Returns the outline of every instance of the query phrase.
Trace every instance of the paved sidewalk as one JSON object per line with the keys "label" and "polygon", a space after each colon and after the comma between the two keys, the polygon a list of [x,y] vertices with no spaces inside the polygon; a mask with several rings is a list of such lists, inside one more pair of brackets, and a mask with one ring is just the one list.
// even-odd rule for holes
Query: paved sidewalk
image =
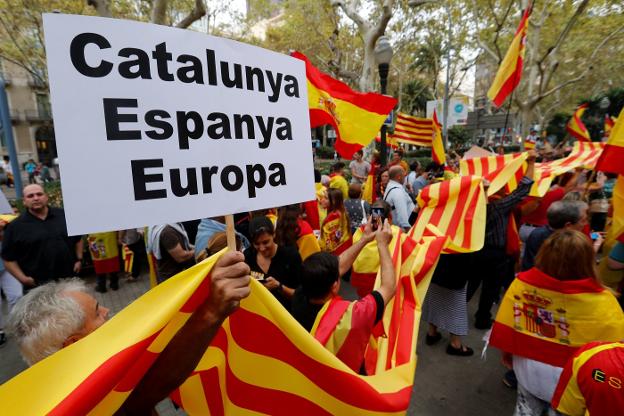
{"label": "paved sidewalk", "polygon": [[[511,415],[515,404],[515,390],[510,390],[503,385],[501,380],[505,370],[500,363],[500,354],[491,348],[485,361],[480,358],[480,353],[483,346],[482,338],[485,331],[471,329],[464,342],[475,350],[475,357],[450,357],[444,352],[448,341],[448,334],[443,334],[444,338],[439,344],[431,347],[424,344],[427,322],[421,322],[417,349],[418,355],[418,362],[414,384],[414,390],[408,411],[409,415],[427,416],[448,415],[492,416]],[[119,290],[95,295],[99,302],[111,309],[111,314],[116,313],[148,290],[149,286],[148,279],[144,274],[138,282],[130,283],[121,278]],[[26,368],[20,357],[13,339],[9,338],[6,344],[0,348],[0,385]],[[157,408],[160,415],[166,416],[186,414],[181,410],[175,411],[170,401],[166,399]],[[355,294],[350,286],[342,282],[342,295],[350,299]],[[478,299],[478,292],[469,306],[470,322]],[[84,278],[90,287],[95,288],[95,277]]]}

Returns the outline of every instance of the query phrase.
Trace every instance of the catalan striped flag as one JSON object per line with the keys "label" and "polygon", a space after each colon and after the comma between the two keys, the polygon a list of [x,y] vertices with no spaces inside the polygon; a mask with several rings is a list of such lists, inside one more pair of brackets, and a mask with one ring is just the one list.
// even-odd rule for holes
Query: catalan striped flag
{"label": "catalan striped flag", "polygon": [[582,116],[588,107],[588,103],[584,103],[577,108],[571,118],[566,125],[566,129],[569,134],[573,137],[580,141],[592,142],[588,131],[581,119]]}
{"label": "catalan striped flag", "polygon": [[465,175],[480,176],[491,182],[486,195],[490,196],[493,195],[505,186],[509,192],[514,190],[523,176],[526,169],[525,163],[528,153],[518,153],[516,154],[494,155],[490,156],[466,159],[459,160],[460,175]]}
{"label": "catalan striped flag", "polygon": [[132,271],[133,266],[134,262],[134,253],[125,243],[122,247],[122,258],[124,266],[124,272],[129,273],[133,272]]}
{"label": "catalan striped flag", "polygon": [[432,119],[415,117],[404,113],[398,112],[394,132],[391,137],[395,139],[400,143],[410,144],[418,146],[431,147],[434,131]]}
{"label": "catalan striped flag", "polygon": [[624,108],[623,108],[612,129],[604,150],[596,165],[596,169],[602,171],[616,173],[624,176]]}
{"label": "catalan striped flag", "polygon": [[361,93],[353,90],[344,83],[333,78],[313,66],[306,56],[298,52],[292,52],[292,56],[305,62],[306,69],[310,118],[311,127],[315,127],[328,124],[333,126],[337,136],[335,146],[336,151],[344,158],[350,159],[356,151],[369,144],[375,137],[388,115],[397,103],[396,99],[384,95],[373,93]]}
{"label": "catalan striped flag", "polygon": [[525,42],[532,8],[530,4],[524,12],[522,18],[509,48],[498,70],[494,80],[487,94],[488,98],[498,107],[502,106],[506,99],[520,83],[523,67],[523,61],[525,53]]}
{"label": "catalan striped flag", "polygon": [[434,133],[432,140],[432,157],[433,161],[439,165],[446,165],[446,158],[444,144],[442,137],[442,129],[437,117],[437,113],[434,108],[433,114],[433,118],[432,122]]}
{"label": "catalan striped flag", "polygon": [[407,234],[418,242],[423,236],[434,235],[444,235],[450,237],[444,253],[465,253],[479,250],[483,247],[485,231],[486,199],[481,177],[473,176],[459,176],[459,177],[427,186],[419,193],[417,201],[421,209],[416,222]]}
{"label": "catalan striped flag", "polygon": [[604,137],[610,137],[611,132],[615,126],[616,120],[615,118],[608,115],[605,115],[604,132]]}
{"label": "catalan striped flag", "polygon": [[[377,243],[374,239],[364,247],[354,262],[352,267],[350,284],[356,289],[358,296],[362,297],[372,292],[379,269],[380,265]],[[403,232],[400,227],[393,225],[391,228],[393,235],[392,245],[396,246],[396,241],[401,241],[400,247],[403,253],[411,253],[416,243],[413,239]],[[353,236],[353,242],[358,242],[362,235],[362,226],[356,230]],[[407,255],[403,254],[401,258],[408,259]]]}
{"label": "catalan striped flag", "polygon": [[567,157],[543,163],[537,163],[535,166],[534,181],[530,194],[531,196],[542,197],[549,190],[553,180],[555,177],[579,167],[583,167],[589,169],[593,169],[596,165],[605,147],[605,143],[595,142],[584,142],[576,141],[571,152]]}
{"label": "catalan striped flag", "polygon": [[507,291],[499,308],[490,338],[491,345],[509,353],[546,363],[555,366],[562,367],[578,348],[591,341],[616,341],[624,339],[624,315],[615,297],[592,277],[573,281],[559,281],[534,268],[518,275]]}

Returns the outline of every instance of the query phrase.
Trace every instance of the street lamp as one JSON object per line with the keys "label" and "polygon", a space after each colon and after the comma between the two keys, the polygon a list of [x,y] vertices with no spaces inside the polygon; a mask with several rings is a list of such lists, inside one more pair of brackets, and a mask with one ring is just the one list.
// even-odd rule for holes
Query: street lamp
{"label": "street lamp", "polygon": [[[387,36],[382,36],[377,39],[374,51],[379,73],[380,80],[381,94],[386,94],[387,90],[387,80],[390,62],[393,55],[393,49]],[[386,128],[385,121],[381,128],[380,134],[381,144],[380,164],[385,167],[387,161],[386,148]]]}

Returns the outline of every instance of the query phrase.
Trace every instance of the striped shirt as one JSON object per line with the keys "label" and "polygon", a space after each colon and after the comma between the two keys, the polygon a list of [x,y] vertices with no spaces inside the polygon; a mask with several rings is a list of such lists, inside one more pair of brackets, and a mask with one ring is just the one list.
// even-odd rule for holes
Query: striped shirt
{"label": "striped shirt", "polygon": [[514,207],[524,199],[530,191],[533,180],[525,176],[520,181],[517,188],[508,195],[500,199],[493,201],[489,201],[487,207],[485,238],[485,247],[504,249],[507,241],[507,229],[509,217]]}

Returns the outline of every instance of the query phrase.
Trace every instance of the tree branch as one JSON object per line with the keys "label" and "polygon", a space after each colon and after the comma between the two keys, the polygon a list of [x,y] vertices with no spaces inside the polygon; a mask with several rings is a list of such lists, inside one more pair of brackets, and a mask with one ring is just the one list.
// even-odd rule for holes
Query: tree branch
{"label": "tree branch", "polygon": [[152,8],[151,23],[159,24],[162,25],[166,25],[166,15],[168,0],[154,0],[153,3]]}
{"label": "tree branch", "polygon": [[370,30],[370,25],[357,11],[357,6],[359,5],[359,1],[330,0],[330,5],[333,7],[337,7],[341,8],[346,15],[355,23],[359,30],[362,35]]}
{"label": "tree branch", "polygon": [[206,8],[204,0],[195,0],[195,5],[193,10],[181,21],[175,26],[178,28],[187,28],[196,21],[200,19],[206,15]]}
{"label": "tree branch", "polygon": [[392,10],[394,5],[394,0],[385,0],[382,7],[382,15],[379,19],[377,24],[372,30],[373,44],[381,36],[383,35],[388,24],[393,14]]}
{"label": "tree branch", "polygon": [[109,0],[87,0],[87,4],[95,9],[98,15],[102,17],[112,17],[112,14],[110,10],[109,4]]}
{"label": "tree branch", "polygon": [[[602,47],[609,42],[612,38],[616,36],[620,33],[624,31],[624,26],[620,26],[612,32],[603,39],[596,47],[593,52],[587,60],[583,71],[580,75],[576,77],[566,81],[555,87],[539,95],[540,100],[567,86],[571,84],[579,81],[583,79],[587,74],[593,68],[590,63],[593,62],[595,57]],[[546,83],[544,83],[544,88],[548,87]]]}

